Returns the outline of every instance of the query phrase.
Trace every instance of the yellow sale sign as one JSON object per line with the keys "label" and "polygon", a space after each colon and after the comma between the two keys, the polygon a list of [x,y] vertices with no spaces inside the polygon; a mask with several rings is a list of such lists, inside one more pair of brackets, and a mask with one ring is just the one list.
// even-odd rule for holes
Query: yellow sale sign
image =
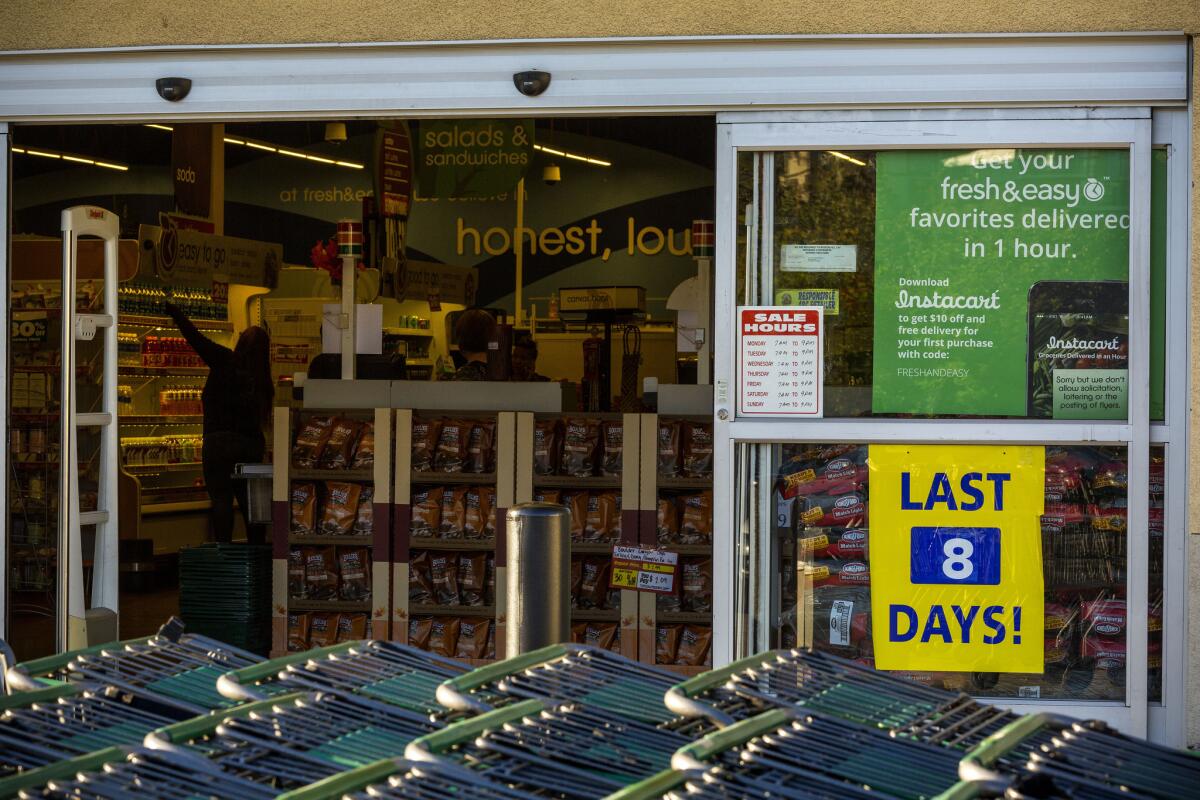
{"label": "yellow sale sign", "polygon": [[1044,666],[1044,600],[1040,519],[1044,507],[1045,453],[1041,446],[873,445],[869,448],[870,488],[870,562],[874,653],[877,668],[888,670],[968,671],[1042,673]]}

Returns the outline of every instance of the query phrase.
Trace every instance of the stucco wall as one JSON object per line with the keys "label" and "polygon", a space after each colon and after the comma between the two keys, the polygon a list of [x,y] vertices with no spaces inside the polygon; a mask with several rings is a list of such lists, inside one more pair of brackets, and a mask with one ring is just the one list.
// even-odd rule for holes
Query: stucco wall
{"label": "stucco wall", "polygon": [[735,34],[1097,31],[1200,30],[1200,5],[1193,0],[1061,0],[1057,2],[998,0],[793,0],[616,0],[585,4],[572,0],[531,0],[495,3],[490,0],[360,0],[352,3],[323,0],[219,0],[203,3],[174,0],[65,0],[4,0],[0,5],[0,50],[172,44],[267,43],[502,39],[507,38]]}

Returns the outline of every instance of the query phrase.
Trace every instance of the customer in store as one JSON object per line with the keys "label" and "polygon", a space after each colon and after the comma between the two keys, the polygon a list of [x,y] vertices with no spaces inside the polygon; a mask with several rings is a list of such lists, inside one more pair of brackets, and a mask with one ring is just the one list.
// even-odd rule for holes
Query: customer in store
{"label": "customer in store", "polygon": [[265,543],[265,531],[263,526],[249,524],[246,481],[232,479],[236,463],[261,463],[265,450],[264,427],[268,424],[273,397],[269,360],[269,335],[263,327],[251,326],[242,332],[232,350],[205,337],[177,306],[168,301],[164,307],[190,345],[210,369],[202,392],[203,412],[203,474],[211,503],[210,518],[212,538],[219,542],[231,542],[233,532],[235,495],[251,543]]}
{"label": "customer in store", "polygon": [[486,311],[479,308],[471,308],[461,313],[455,325],[455,335],[461,356],[465,359],[465,363],[454,373],[450,380],[461,381],[488,381],[488,360],[487,353],[488,343],[493,337],[495,326],[495,319]]}
{"label": "customer in store", "polygon": [[551,379],[536,372],[536,363],[538,355],[537,343],[529,335],[524,335],[515,341],[512,348],[512,362],[511,381],[547,382]]}

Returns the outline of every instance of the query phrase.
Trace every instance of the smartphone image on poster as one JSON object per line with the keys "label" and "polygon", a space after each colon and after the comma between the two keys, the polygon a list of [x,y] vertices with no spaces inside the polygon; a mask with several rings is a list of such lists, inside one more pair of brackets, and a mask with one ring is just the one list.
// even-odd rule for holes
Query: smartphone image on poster
{"label": "smartphone image on poster", "polygon": [[1027,349],[1027,415],[1032,418],[1077,419],[1125,419],[1128,415],[1128,283],[1121,281],[1041,281],[1032,286],[1029,293]]}

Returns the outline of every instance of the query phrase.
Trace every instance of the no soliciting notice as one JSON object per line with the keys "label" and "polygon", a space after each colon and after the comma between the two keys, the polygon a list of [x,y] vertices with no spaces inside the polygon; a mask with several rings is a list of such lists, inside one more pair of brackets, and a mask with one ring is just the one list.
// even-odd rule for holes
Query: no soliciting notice
{"label": "no soliciting notice", "polygon": [[823,309],[819,307],[785,306],[744,306],[738,308],[739,370],[738,414],[742,416],[767,415],[822,416],[823,378]]}

